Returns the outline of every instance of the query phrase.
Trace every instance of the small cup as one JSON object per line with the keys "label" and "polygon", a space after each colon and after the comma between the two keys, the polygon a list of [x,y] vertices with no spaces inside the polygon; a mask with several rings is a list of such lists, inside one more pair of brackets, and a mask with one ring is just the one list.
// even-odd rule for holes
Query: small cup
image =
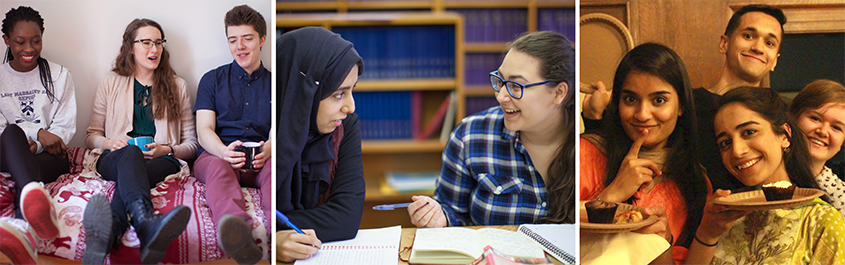
{"label": "small cup", "polygon": [[255,160],[255,156],[261,152],[261,145],[257,142],[246,142],[236,148],[235,151],[239,151],[245,153],[245,164],[241,169],[248,170],[254,170],[256,169],[252,162]]}
{"label": "small cup", "polygon": [[137,146],[143,151],[148,151],[152,150],[150,148],[146,148],[145,145],[153,143],[153,138],[149,136],[144,136],[140,137],[132,138],[128,140],[128,144]]}

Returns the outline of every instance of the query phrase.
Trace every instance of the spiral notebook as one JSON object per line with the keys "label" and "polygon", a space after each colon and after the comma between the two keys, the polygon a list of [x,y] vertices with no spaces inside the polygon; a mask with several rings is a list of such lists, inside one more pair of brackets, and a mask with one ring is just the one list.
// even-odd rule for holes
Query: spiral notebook
{"label": "spiral notebook", "polygon": [[539,243],[545,251],[554,257],[559,261],[565,264],[576,264],[576,259],[572,253],[577,253],[577,245],[579,241],[578,232],[578,227],[573,224],[524,224],[519,226],[518,231]]}

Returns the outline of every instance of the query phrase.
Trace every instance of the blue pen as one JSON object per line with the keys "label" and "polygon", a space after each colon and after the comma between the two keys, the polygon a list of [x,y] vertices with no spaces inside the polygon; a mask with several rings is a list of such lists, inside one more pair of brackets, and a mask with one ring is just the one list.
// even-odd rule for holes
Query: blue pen
{"label": "blue pen", "polygon": [[296,231],[301,234],[305,234],[303,231],[296,226],[282,213],[278,210],[276,210],[276,216],[277,220],[284,223]]}
{"label": "blue pen", "polygon": [[[414,202],[410,202],[408,203],[388,204],[382,205],[378,205],[373,207],[374,210],[393,210],[396,208],[400,208],[407,207]],[[426,204],[422,206],[424,206],[429,204],[429,202],[426,202]]]}

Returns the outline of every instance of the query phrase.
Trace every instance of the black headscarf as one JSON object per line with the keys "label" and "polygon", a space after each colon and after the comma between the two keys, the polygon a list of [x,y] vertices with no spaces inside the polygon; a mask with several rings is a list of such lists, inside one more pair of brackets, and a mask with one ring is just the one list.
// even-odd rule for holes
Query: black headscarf
{"label": "black headscarf", "polygon": [[277,208],[283,212],[302,209],[309,209],[317,206],[319,194],[326,190],[330,182],[329,169],[329,161],[335,158],[332,133],[320,134],[316,122],[320,101],[328,97],[338,89],[354,65],[359,65],[358,76],[363,72],[362,59],[353,47],[352,43],[343,39],[337,34],[320,27],[305,27],[281,35],[277,40],[277,127],[276,159],[277,197]]}

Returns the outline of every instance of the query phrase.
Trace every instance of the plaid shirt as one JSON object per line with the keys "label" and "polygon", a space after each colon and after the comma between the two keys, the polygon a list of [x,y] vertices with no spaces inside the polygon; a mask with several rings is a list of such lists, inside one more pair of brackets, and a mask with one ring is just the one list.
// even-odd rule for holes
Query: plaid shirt
{"label": "plaid shirt", "polygon": [[534,222],[548,213],[546,198],[546,187],[538,171],[534,168],[528,153],[520,141],[519,133],[505,129],[503,111],[497,106],[466,118],[453,131],[443,153],[443,161],[437,182],[434,197],[441,205],[450,226],[485,225],[513,225]]}

